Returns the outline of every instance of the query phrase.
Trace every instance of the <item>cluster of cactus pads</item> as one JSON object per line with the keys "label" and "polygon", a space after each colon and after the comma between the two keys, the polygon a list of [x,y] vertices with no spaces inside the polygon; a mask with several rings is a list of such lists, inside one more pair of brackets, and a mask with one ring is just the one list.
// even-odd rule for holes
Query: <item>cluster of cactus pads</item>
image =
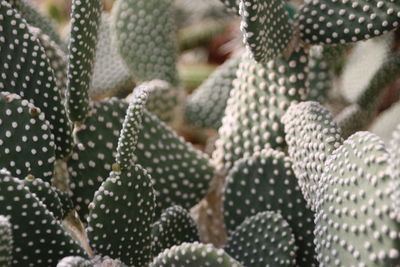
{"label": "cluster of cactus pads", "polygon": [[[72,0],[69,38],[62,39],[54,25],[27,0],[0,0],[0,266],[57,266],[61,267],[96,266],[211,266],[215,267],[292,266],[400,266],[400,121],[395,113],[398,125],[389,141],[367,131],[372,120],[378,117],[380,100],[385,91],[400,75],[400,54],[393,48],[354,101],[338,111],[330,101],[340,58],[360,41],[391,35],[400,26],[400,2],[396,0],[306,0],[300,5],[295,1],[277,0],[221,0],[220,7],[228,9],[243,40],[243,45],[226,63],[221,65],[194,93],[186,98],[178,69],[179,44],[176,37],[179,27],[175,20],[179,2],[170,0],[116,0],[111,13],[104,13],[102,0]],[[219,129],[213,151],[207,155],[178,135],[179,130],[191,128],[203,133]],[[207,5],[193,0],[192,5]]]}

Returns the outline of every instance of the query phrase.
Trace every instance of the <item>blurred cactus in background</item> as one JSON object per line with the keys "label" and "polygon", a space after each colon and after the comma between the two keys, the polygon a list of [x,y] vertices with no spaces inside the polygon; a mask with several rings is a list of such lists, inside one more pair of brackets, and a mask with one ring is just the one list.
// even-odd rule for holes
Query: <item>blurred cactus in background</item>
{"label": "blurred cactus in background", "polygon": [[398,266],[400,261],[400,3],[396,0],[205,0],[201,1],[183,0],[0,0],[0,266],[56,266],[60,267],[99,266],[188,266],[238,267],[269,266]]}

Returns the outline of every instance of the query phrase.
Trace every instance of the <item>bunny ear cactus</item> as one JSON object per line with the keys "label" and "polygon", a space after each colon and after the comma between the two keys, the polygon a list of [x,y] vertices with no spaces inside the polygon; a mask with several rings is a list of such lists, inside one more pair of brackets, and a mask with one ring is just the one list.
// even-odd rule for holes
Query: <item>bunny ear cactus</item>
{"label": "bunny ear cactus", "polygon": [[226,182],[223,194],[223,209],[225,225],[229,233],[233,234],[235,230],[245,219],[264,211],[273,211],[281,214],[288,223],[294,234],[296,245],[299,249],[297,252],[297,264],[307,266],[317,266],[315,258],[313,240],[313,234],[314,226],[313,222],[314,214],[306,207],[306,203],[299,188],[297,180],[293,173],[290,160],[283,153],[268,149],[251,157],[237,161],[229,173]]}
{"label": "bunny ear cactus", "polygon": [[176,65],[177,51],[178,51],[177,44],[174,38],[175,34],[175,25],[171,0],[117,0],[113,9],[113,27],[115,31],[116,43],[122,57],[136,80],[141,82],[155,80],[157,79],[166,81],[176,86],[178,82]]}
{"label": "bunny ear cactus", "polygon": [[289,147],[288,152],[294,163],[293,168],[304,196],[310,208],[315,210],[317,189],[322,174],[326,159],[334,150],[340,146],[343,141],[338,127],[334,121],[329,111],[316,102],[308,101],[310,102],[304,102],[291,106],[283,118],[283,121],[285,125],[286,141]]}
{"label": "bunny ear cactus", "polygon": [[233,86],[233,82],[236,78],[236,74],[242,57],[242,52],[227,61],[211,74],[208,79],[188,97],[185,109],[185,119],[189,124],[200,127],[218,129],[221,125],[221,123],[230,93]]}
{"label": "bunny ear cactus", "polygon": [[158,267],[181,266],[202,266],[225,267],[243,267],[241,264],[232,258],[222,249],[218,249],[209,244],[207,245],[195,242],[193,243],[184,243],[178,246],[174,246],[171,248],[166,250],[157,256],[149,266],[150,267]]}
{"label": "bunny ear cactus", "polygon": [[69,48],[68,77],[68,89],[67,93],[69,117],[74,122],[82,122],[86,117],[89,110],[89,88],[93,70],[98,32],[102,8],[102,1],[98,0],[87,1],[79,0],[73,0],[71,14],[71,27]]}
{"label": "bunny ear cactus", "polygon": [[101,20],[98,31],[98,41],[96,47],[95,60],[93,68],[93,74],[89,90],[90,95],[95,98],[106,96],[114,95],[117,93],[126,89],[132,90],[134,83],[132,76],[129,71],[118,52],[116,45],[112,41],[113,33],[111,27],[111,18],[109,14],[103,13],[101,17]]}
{"label": "bunny ear cactus", "polygon": [[2,215],[0,215],[0,266],[11,266],[12,256],[13,244],[12,227],[10,223],[8,218]]}
{"label": "bunny ear cactus", "polygon": [[85,258],[85,251],[78,245],[72,239],[63,229],[53,216],[46,208],[18,179],[13,177],[7,172],[3,170],[0,175],[0,209],[5,216],[9,216],[12,227],[13,237],[14,240],[12,266],[53,266],[64,257],[70,255],[79,255]]}
{"label": "bunny ear cactus", "polygon": [[241,29],[243,34],[244,42],[247,48],[251,53],[252,57],[259,63],[265,63],[281,54],[288,46],[293,37],[291,23],[289,23],[289,15],[285,8],[284,1],[280,0],[240,0],[240,15],[242,16]]}
{"label": "bunny ear cactus", "polygon": [[138,124],[141,124],[141,119],[147,96],[147,92],[139,90],[136,94],[135,99],[130,103],[123,126],[118,144],[116,162],[109,177],[100,187],[94,196],[93,201],[89,206],[90,212],[88,220],[88,236],[91,244],[97,253],[121,259],[125,263],[129,265],[144,266],[151,260],[151,224],[153,223],[155,215],[154,211],[156,206],[155,201],[155,195],[153,189],[150,175],[139,165],[135,165],[133,161],[133,153],[136,146],[139,131]]}
{"label": "bunny ear cactus", "polygon": [[306,0],[300,11],[297,19],[299,24],[300,34],[301,39],[307,43],[316,44],[335,44],[352,42],[369,39],[395,29],[399,26],[400,10],[400,3],[396,0],[391,0],[373,1],[369,0],[351,1],[321,0]]}
{"label": "bunny ear cactus", "polygon": [[0,92],[0,114],[1,118],[0,123],[1,127],[0,136],[0,167],[12,170],[13,175],[19,177],[24,177],[28,175],[34,175],[50,181],[53,175],[55,156],[55,150],[54,137],[50,130],[50,124],[45,120],[45,116],[38,108],[31,104],[26,100],[21,99],[18,95],[6,92]]}
{"label": "bunny ear cactus", "polygon": [[323,104],[327,100],[329,91],[331,90],[333,83],[333,76],[328,61],[324,56],[325,47],[319,46],[314,46],[310,48],[310,52],[308,65],[309,71],[307,78],[308,86],[308,93],[307,100],[312,101],[316,101]]}
{"label": "bunny ear cactus", "polygon": [[196,224],[190,215],[186,210],[179,206],[173,206],[163,211],[160,218],[153,224],[152,229],[152,251],[153,255],[157,255],[166,249],[170,248],[175,245],[179,245],[182,243],[187,242],[187,243],[199,241],[199,236]]}
{"label": "bunny ear cactus", "polygon": [[291,229],[289,225],[280,214],[270,211],[260,213],[245,220],[241,225],[237,227],[224,249],[230,255],[241,262],[245,266],[252,266],[256,267],[269,266],[296,266],[296,251],[295,240]]}
{"label": "bunny ear cactus", "polygon": [[230,95],[222,122],[222,126],[219,130],[219,139],[216,144],[216,149],[213,155],[213,159],[216,165],[218,170],[228,170],[236,160],[250,156],[255,152],[260,151],[266,147],[270,146],[273,148],[284,148],[285,146],[283,127],[281,118],[292,103],[300,101],[305,97],[306,85],[307,56],[302,48],[293,53],[289,59],[279,57],[264,64],[260,64],[255,62],[248,53],[243,56],[237,74],[237,78],[233,83],[234,87]]}
{"label": "bunny ear cactus", "polygon": [[[3,57],[2,63],[0,66],[0,90],[18,94],[25,99],[29,101],[41,110],[50,124],[50,128],[55,137],[56,153],[56,158],[65,158],[70,154],[72,145],[71,126],[66,115],[66,111],[64,106],[61,101],[60,93],[56,85],[55,78],[43,48],[35,37],[30,32],[28,26],[25,21],[6,1],[2,0],[0,4],[0,21],[1,25],[0,38],[0,47]],[[17,43],[21,45],[14,45]]]}
{"label": "bunny ear cactus", "polygon": [[376,136],[367,132],[359,132],[348,139],[327,159],[317,195],[317,205],[315,239],[319,262],[324,265],[339,265],[394,266],[399,263],[400,235],[399,228],[400,214],[395,213],[392,204],[392,195],[399,189],[394,187],[389,163],[390,157],[382,141]]}

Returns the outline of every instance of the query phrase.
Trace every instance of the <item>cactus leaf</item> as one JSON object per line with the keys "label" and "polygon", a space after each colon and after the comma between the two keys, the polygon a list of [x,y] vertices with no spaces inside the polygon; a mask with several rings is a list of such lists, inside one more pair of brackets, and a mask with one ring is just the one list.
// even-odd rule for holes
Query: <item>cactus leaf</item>
{"label": "cactus leaf", "polygon": [[327,0],[306,0],[299,13],[298,19],[301,39],[307,43],[316,44],[335,44],[353,42],[369,39],[383,34],[396,28],[399,26],[400,7],[400,3],[396,0],[370,1],[372,0],[345,1]]}
{"label": "cactus leaf", "polygon": [[19,177],[24,177],[30,175],[41,177],[49,182],[53,175],[55,156],[55,150],[54,137],[51,132],[49,123],[45,120],[45,116],[40,109],[31,104],[26,100],[22,100],[20,96],[6,92],[0,92],[0,112],[1,118],[0,123],[1,127],[0,136],[0,167],[11,170],[12,175]]}
{"label": "cactus leaf", "polygon": [[0,266],[11,266],[12,258],[13,242],[12,227],[9,221],[9,218],[2,215],[0,215]]}
{"label": "cactus leaf", "polygon": [[308,101],[291,106],[285,115],[283,121],[285,125],[286,141],[289,147],[288,151],[293,163],[293,170],[298,180],[305,199],[312,210],[315,210],[317,187],[322,174],[326,159],[333,151],[340,146],[343,140],[340,134],[340,130],[337,126],[328,110],[316,102]]}
{"label": "cactus leaf", "polygon": [[[70,154],[72,145],[71,126],[67,117],[65,108],[61,100],[60,93],[56,85],[55,78],[43,48],[38,40],[31,33],[28,26],[25,21],[6,1],[2,0],[0,4],[0,17],[1,29],[0,34],[1,38],[0,47],[3,56],[3,60],[0,66],[0,90],[15,93],[19,95],[41,109],[49,123],[51,130],[55,137],[56,151],[57,158],[62,158],[66,157]],[[14,45],[18,43],[22,45]]]}
{"label": "cactus leaf", "polygon": [[171,248],[166,250],[157,256],[150,265],[149,267],[154,267],[185,266],[195,266],[204,267],[208,266],[219,267],[244,267],[234,259],[229,256],[223,249],[218,249],[209,244],[208,245],[195,242],[193,243],[184,243],[178,246],[174,246]]}
{"label": "cactus leaf", "polygon": [[289,159],[281,152],[267,149],[250,157],[237,161],[229,173],[225,185],[223,199],[223,209],[225,225],[229,233],[233,233],[234,231],[245,219],[264,211],[272,211],[280,213],[288,223],[294,234],[296,245],[299,249],[297,253],[297,264],[307,266],[317,266],[314,251],[313,237],[314,225],[313,220],[314,216],[313,212],[306,207],[306,202],[303,197],[296,178],[293,173],[292,168],[292,164]]}
{"label": "cactus leaf", "polygon": [[197,227],[194,221],[190,215],[186,210],[179,206],[172,206],[162,212],[161,217],[153,224],[152,229],[152,249],[153,255],[157,255],[166,249],[170,248],[175,245],[179,245],[185,242],[189,243],[199,241],[199,235]]}
{"label": "cactus leaf", "polygon": [[68,89],[67,93],[69,117],[74,122],[82,122],[87,116],[89,109],[89,88],[93,71],[97,39],[98,39],[98,29],[100,22],[102,7],[102,1],[98,0],[85,1],[81,0],[73,0],[72,3],[70,35],[68,73]]}
{"label": "cactus leaf", "polygon": [[266,266],[296,266],[296,252],[297,248],[295,244],[295,239],[291,229],[287,221],[278,213],[271,211],[265,211],[248,218],[235,229],[227,244],[224,248],[227,253],[239,261],[245,266],[263,267]]}
{"label": "cactus leaf", "polygon": [[398,188],[394,187],[389,163],[390,156],[381,140],[373,134],[366,132],[358,132],[349,138],[327,159],[317,195],[315,241],[318,259],[322,265],[335,265],[394,266],[398,264],[400,255],[400,239],[399,224],[400,214],[395,214],[392,203],[392,196]]}

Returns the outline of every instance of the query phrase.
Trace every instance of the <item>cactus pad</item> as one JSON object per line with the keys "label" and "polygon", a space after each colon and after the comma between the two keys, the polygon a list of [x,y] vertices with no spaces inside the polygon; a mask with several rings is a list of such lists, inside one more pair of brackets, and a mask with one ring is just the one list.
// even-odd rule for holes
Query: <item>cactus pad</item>
{"label": "cactus pad", "polygon": [[[53,72],[46,57],[45,52],[39,41],[30,32],[28,26],[25,21],[6,1],[2,0],[0,4],[0,35],[1,39],[0,46],[3,60],[0,66],[0,90],[15,93],[19,95],[41,109],[50,124],[51,130],[55,137],[56,149],[56,154],[57,158],[63,158],[69,155],[72,145],[71,126],[66,115],[65,107],[61,102],[60,94],[56,84]],[[17,43],[21,45],[14,45]]]}
{"label": "cactus pad", "polygon": [[219,267],[243,267],[242,265],[232,258],[222,249],[218,249],[209,244],[208,245],[202,244],[196,242],[194,243],[184,243],[178,246],[174,246],[171,248],[166,250],[157,256],[150,265],[149,267],[158,267],[181,266],[193,266],[204,267],[208,266]]}
{"label": "cactus pad", "polygon": [[307,77],[308,85],[308,93],[307,100],[312,101],[316,101],[320,103],[324,103],[327,100],[329,91],[331,90],[333,83],[333,76],[329,67],[329,65],[324,55],[324,48],[320,46],[313,46],[310,50],[309,63],[308,61],[309,72]]}
{"label": "cactus pad", "polygon": [[136,80],[143,82],[158,79],[166,81],[173,85],[177,85],[177,72],[176,68],[177,44],[174,38],[175,34],[175,25],[172,4],[172,0],[117,0],[113,9],[113,25],[116,35],[117,46],[122,57]]}
{"label": "cactus pad", "polygon": [[296,242],[296,246],[300,249],[297,253],[297,263],[306,266],[317,266],[314,256],[313,234],[314,226],[313,220],[314,214],[306,207],[306,203],[299,188],[297,180],[293,173],[290,160],[281,152],[268,149],[251,157],[237,161],[229,174],[225,185],[223,199],[223,210],[225,223],[227,230],[231,233],[247,218],[267,210],[272,211],[279,212],[288,223],[293,231]]}
{"label": "cactus pad", "polygon": [[86,256],[84,250],[67,234],[53,216],[46,208],[17,178],[13,178],[8,172],[1,171],[0,176],[0,209],[5,216],[9,216],[12,227],[14,241],[12,266],[53,266],[65,256],[74,255]]}
{"label": "cactus pad", "polygon": [[45,116],[41,111],[26,100],[22,100],[18,95],[5,92],[0,92],[0,130],[0,167],[8,169],[12,171],[12,175],[19,177],[24,177],[30,174],[44,179],[49,181],[52,177],[53,173],[55,157],[55,150],[54,137],[51,133],[49,123],[45,120]]}
{"label": "cactus pad", "polygon": [[246,47],[251,53],[253,59],[260,63],[265,63],[281,54],[288,46],[292,39],[292,27],[290,22],[289,24],[289,15],[285,8],[284,1],[280,0],[240,0],[240,14],[242,18],[241,29]]}
{"label": "cactus pad", "polygon": [[229,11],[239,14],[239,7],[241,0],[221,0],[225,5],[228,9]]}
{"label": "cactus pad", "polygon": [[304,102],[291,106],[283,119],[285,126],[286,138],[289,148],[289,154],[293,162],[293,168],[304,196],[310,208],[315,210],[315,201],[318,184],[322,174],[326,159],[335,149],[339,147],[343,140],[340,134],[340,130],[334,122],[330,112],[316,102],[308,101],[310,102]]}
{"label": "cactus pad", "polygon": [[200,127],[218,129],[221,125],[222,120],[227,103],[233,84],[242,56],[243,55],[237,55],[227,61],[210,75],[210,77],[198,88],[188,98],[185,109],[185,119],[189,124]]}
{"label": "cactus pad", "polygon": [[11,266],[12,256],[13,244],[12,227],[9,221],[9,218],[5,217],[2,215],[0,215],[0,266]]}
{"label": "cactus pad", "polygon": [[41,201],[50,212],[52,212],[54,217],[59,220],[62,220],[64,215],[61,201],[58,196],[56,189],[52,188],[50,184],[46,182],[39,178],[35,178],[31,176],[23,180],[24,185],[28,188],[31,193],[35,195],[37,199]]}
{"label": "cactus pad", "polygon": [[194,221],[190,215],[186,210],[179,206],[173,206],[163,211],[161,215],[160,219],[155,222],[152,227],[152,250],[154,257],[160,253],[164,250],[170,248],[175,245],[180,245],[181,243],[188,242],[188,243],[193,242],[199,241],[199,235],[197,227]]}
{"label": "cactus pad", "polygon": [[114,95],[121,90],[127,89],[132,90],[134,83],[133,78],[118,52],[116,45],[112,41],[111,20],[110,15],[103,13],[101,17],[101,21],[99,27],[98,40],[96,48],[95,63],[94,63],[92,80],[89,89],[89,94],[94,97]]}
{"label": "cactus pad", "polygon": [[391,198],[397,189],[392,185],[391,171],[389,165],[389,154],[386,150],[382,141],[376,136],[367,132],[359,132],[350,137],[327,159],[317,195],[315,241],[319,260],[322,266],[336,265],[393,266],[399,263],[400,236],[399,227],[400,215],[394,212]]}
{"label": "cactus pad", "polygon": [[305,96],[305,90],[307,63],[307,57],[303,50],[301,49],[292,54],[289,59],[279,58],[272,60],[265,64],[258,64],[252,59],[248,53],[244,55],[240,64],[237,78],[234,82],[234,87],[231,93],[219,133],[220,137],[216,144],[216,150],[213,156],[218,170],[226,170],[230,168],[236,160],[250,156],[255,152],[260,151],[266,147],[279,148],[285,147],[284,132],[283,126],[281,118],[292,103],[299,101]]}
{"label": "cactus pad", "polygon": [[89,206],[90,211],[87,230],[90,243],[96,253],[119,259],[126,264],[137,266],[143,266],[151,261],[151,225],[154,220],[155,198],[151,182],[151,178],[143,168],[139,165],[135,165],[128,169],[124,168],[121,172],[113,171],[95,194],[93,201]]}
{"label": "cactus pad", "polygon": [[298,20],[301,39],[308,43],[317,44],[335,44],[352,42],[369,39],[373,37],[381,35],[398,27],[400,15],[400,3],[396,0],[384,0],[380,1],[364,0],[336,1],[338,0],[307,0],[299,12]]}
{"label": "cactus pad", "polygon": [[257,266],[261,267],[268,266],[296,266],[296,248],[294,236],[290,227],[286,220],[284,220],[280,214],[270,211],[265,211],[246,219],[242,224],[238,226],[230,238],[227,245],[224,248],[227,253],[239,261],[245,266]]}
{"label": "cactus pad", "polygon": [[82,122],[87,116],[89,109],[89,88],[93,70],[98,32],[102,8],[102,0],[96,0],[86,1],[78,0],[73,0],[72,2],[70,35],[68,73],[68,89],[67,93],[69,117],[74,122]]}

